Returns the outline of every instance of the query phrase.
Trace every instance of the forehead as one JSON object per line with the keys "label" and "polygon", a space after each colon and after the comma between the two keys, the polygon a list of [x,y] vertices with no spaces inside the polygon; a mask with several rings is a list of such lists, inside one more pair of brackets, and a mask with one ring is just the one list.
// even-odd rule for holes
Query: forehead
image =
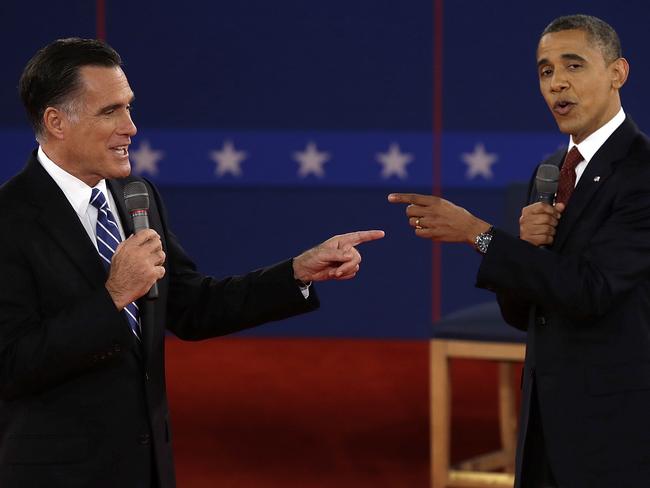
{"label": "forehead", "polygon": [[594,61],[599,58],[605,60],[601,50],[595,43],[590,41],[587,33],[582,30],[565,30],[546,34],[540,39],[537,50],[537,62],[544,60],[554,62],[567,55],[578,55],[585,59]]}
{"label": "forehead", "polygon": [[83,90],[82,94],[87,102],[97,99],[128,103],[131,98],[133,98],[133,93],[123,70],[119,67],[83,66],[79,72]]}

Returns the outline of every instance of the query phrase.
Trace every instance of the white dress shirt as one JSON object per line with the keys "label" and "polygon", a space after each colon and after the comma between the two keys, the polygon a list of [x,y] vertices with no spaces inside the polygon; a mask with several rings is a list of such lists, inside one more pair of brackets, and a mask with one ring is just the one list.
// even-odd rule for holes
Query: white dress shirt
{"label": "white dress shirt", "polygon": [[577,146],[580,153],[584,159],[577,165],[575,170],[576,174],[576,185],[577,185],[589,162],[595,154],[612,134],[625,120],[625,114],[622,107],[617,114],[609,121],[579,144],[574,144],[572,135],[570,138],[568,150],[571,150],[573,146]]}
{"label": "white dress shirt", "polygon": [[[50,159],[39,145],[37,156],[40,163],[62,191],[72,207],[75,211],[94,246],[97,248],[96,235],[96,230],[98,210],[90,203],[92,188],[82,181],[64,170]],[[107,199],[110,209],[114,216],[118,226],[123,241],[125,239],[125,235],[113,196],[107,188],[105,180],[102,180],[95,186],[103,192]]]}

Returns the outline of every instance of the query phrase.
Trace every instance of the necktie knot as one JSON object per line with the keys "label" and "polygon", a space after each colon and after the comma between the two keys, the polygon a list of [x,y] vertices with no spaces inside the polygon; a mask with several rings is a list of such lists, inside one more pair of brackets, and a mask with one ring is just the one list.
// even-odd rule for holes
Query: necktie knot
{"label": "necktie knot", "polygon": [[90,202],[93,206],[99,210],[105,208],[107,204],[107,201],[103,193],[100,189],[96,188],[92,188]]}
{"label": "necktie knot", "polygon": [[567,154],[564,162],[561,168],[560,173],[556,203],[560,203],[567,204],[575,187],[576,181],[576,176],[575,169],[580,162],[584,160],[577,147],[578,146],[574,146]]}
{"label": "necktie knot", "polygon": [[580,162],[584,160],[583,156],[580,153],[577,146],[573,146],[571,150],[567,154],[563,165],[561,171],[575,171],[575,169]]}

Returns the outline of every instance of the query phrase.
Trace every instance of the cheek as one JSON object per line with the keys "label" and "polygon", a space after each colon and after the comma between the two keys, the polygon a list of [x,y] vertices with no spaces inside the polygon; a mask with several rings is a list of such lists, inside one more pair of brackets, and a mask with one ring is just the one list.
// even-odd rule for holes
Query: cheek
{"label": "cheek", "polygon": [[542,95],[546,104],[547,104],[548,108],[552,110],[554,102],[554,100],[551,96],[544,92],[543,91]]}
{"label": "cheek", "polygon": [[548,83],[543,83],[545,82],[540,81],[539,85],[540,91],[541,94],[547,104],[550,104],[551,102],[552,97],[550,92],[550,88],[548,87]]}

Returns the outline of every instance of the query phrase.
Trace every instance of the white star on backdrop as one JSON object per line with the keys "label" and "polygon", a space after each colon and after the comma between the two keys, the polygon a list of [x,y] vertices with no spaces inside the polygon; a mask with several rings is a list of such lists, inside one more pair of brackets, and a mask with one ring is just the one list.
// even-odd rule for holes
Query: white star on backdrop
{"label": "white star on backdrop", "polygon": [[312,142],[309,142],[304,151],[295,151],[293,158],[299,163],[300,167],[298,171],[298,175],[303,178],[310,174],[313,174],[321,179],[325,174],[323,166],[330,158],[329,153],[322,151],[318,151],[316,144]]}
{"label": "white star on backdrop", "polygon": [[140,144],[137,150],[131,151],[129,153],[131,158],[135,163],[135,167],[133,168],[133,172],[138,175],[142,174],[146,172],[154,176],[158,174],[158,163],[164,156],[164,152],[159,150],[153,150],[147,140],[143,140]]}
{"label": "white star on backdrop", "polygon": [[396,143],[391,143],[387,153],[376,153],[376,160],[383,166],[381,176],[382,174],[382,178],[387,179],[391,176],[396,176],[401,179],[405,179],[409,176],[405,167],[412,162],[414,158],[411,153],[402,153],[398,144]]}
{"label": "white star on backdrop", "polygon": [[241,176],[242,173],[241,166],[242,161],[247,158],[247,152],[236,150],[231,140],[225,140],[221,150],[216,150],[210,151],[210,159],[216,163],[215,174],[219,177],[223,177],[227,172],[235,176]]}
{"label": "white star on backdrop", "polygon": [[487,153],[483,144],[478,142],[475,146],[473,153],[462,153],[461,158],[468,166],[466,174],[466,179],[472,179],[478,175],[482,176],[486,179],[490,179],[494,176],[491,167],[498,159],[497,153]]}

